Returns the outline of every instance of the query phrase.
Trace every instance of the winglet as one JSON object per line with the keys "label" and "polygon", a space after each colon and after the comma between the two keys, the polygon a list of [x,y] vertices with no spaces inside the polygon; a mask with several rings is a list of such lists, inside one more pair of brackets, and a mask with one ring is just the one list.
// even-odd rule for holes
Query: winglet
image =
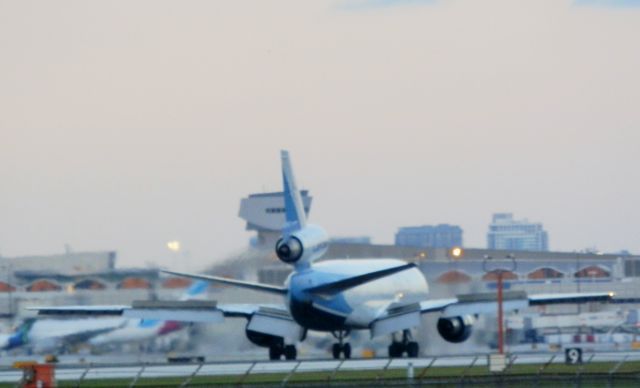
{"label": "winglet", "polygon": [[292,168],[288,151],[282,149],[281,153],[284,195],[286,222],[283,231],[286,234],[302,229],[306,226],[306,219],[302,199],[296,183]]}

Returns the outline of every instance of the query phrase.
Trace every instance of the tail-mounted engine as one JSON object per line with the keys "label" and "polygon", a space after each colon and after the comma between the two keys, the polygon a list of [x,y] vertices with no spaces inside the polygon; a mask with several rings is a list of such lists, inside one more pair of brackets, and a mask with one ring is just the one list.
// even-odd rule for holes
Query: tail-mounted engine
{"label": "tail-mounted engine", "polygon": [[290,264],[297,262],[303,255],[304,251],[304,248],[301,241],[297,237],[289,236],[290,237],[281,238],[277,241],[276,248],[276,253],[279,259],[284,262]]}
{"label": "tail-mounted engine", "polygon": [[312,225],[307,225],[306,227],[293,233],[280,238],[276,243],[275,252],[280,260],[288,264],[296,264],[306,262],[311,262],[322,256],[326,252],[328,245],[328,237],[326,233],[322,228]]}
{"label": "tail-mounted engine", "polygon": [[437,329],[442,338],[449,342],[456,343],[463,342],[469,338],[472,332],[472,328],[474,320],[472,316],[466,315],[468,316],[446,317],[440,318],[437,323]]}

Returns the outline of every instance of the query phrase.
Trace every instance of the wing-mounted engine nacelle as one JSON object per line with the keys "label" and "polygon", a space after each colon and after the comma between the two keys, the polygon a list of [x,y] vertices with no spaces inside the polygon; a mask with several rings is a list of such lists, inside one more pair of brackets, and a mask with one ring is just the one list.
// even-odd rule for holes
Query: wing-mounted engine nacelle
{"label": "wing-mounted engine nacelle", "polygon": [[325,231],[320,227],[313,225],[308,225],[304,228],[281,238],[277,241],[275,249],[276,254],[280,260],[288,264],[295,264],[301,262],[311,262],[321,257],[326,251],[328,247],[328,237]]}
{"label": "wing-mounted engine nacelle", "polygon": [[259,332],[251,330],[247,328],[245,331],[246,335],[250,342],[258,346],[263,347],[284,347],[284,339],[281,337],[269,334]]}
{"label": "wing-mounted engine nacelle", "polygon": [[439,333],[447,342],[458,343],[463,342],[469,338],[472,332],[472,328],[474,320],[472,316],[466,315],[467,316],[447,317],[443,317],[438,320],[437,327]]}

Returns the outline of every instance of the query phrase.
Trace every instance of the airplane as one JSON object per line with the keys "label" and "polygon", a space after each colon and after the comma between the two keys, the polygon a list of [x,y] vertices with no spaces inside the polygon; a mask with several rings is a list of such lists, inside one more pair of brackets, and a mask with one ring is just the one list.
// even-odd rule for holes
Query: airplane
{"label": "airplane", "polygon": [[[59,350],[64,347],[88,342],[90,345],[97,346],[109,343],[134,342],[140,342],[177,331],[185,327],[183,322],[134,319],[128,319],[120,317],[97,319],[90,318],[78,319],[40,319],[26,318],[12,334],[0,334],[0,350],[10,350],[20,347],[27,346],[37,353]],[[180,300],[190,300],[203,297],[209,283],[204,281],[198,281],[193,283]]]}
{"label": "airplane", "polygon": [[14,349],[22,347],[28,347],[36,353],[41,353],[51,351],[56,351],[71,345],[82,343],[94,336],[117,329],[122,326],[126,319],[122,318],[87,319],[72,319],[68,320],[27,318],[19,325],[13,333],[9,334],[0,334],[0,350],[8,351]]}
{"label": "airplane", "polygon": [[9,334],[5,333],[0,333],[0,350],[11,350],[22,346],[27,343],[27,338],[28,333],[31,329],[36,320],[32,318],[23,321],[13,332]]}
{"label": "airplane", "polygon": [[[439,314],[436,331],[448,342],[461,343],[470,337],[476,315],[496,312],[495,293],[464,295],[442,299],[429,299],[427,281],[415,263],[394,259],[320,260],[328,248],[329,236],[321,227],[307,223],[300,194],[296,184],[288,151],[281,151],[282,173],[285,208],[285,222],[281,237],[275,245],[276,256],[283,262],[292,266],[293,270],[282,286],[271,285],[210,275],[163,271],[169,274],[249,289],[281,296],[284,303],[277,305],[241,304],[219,304],[214,301],[201,301],[181,304],[159,302],[154,304],[134,302],[132,306],[77,306],[32,308],[42,315],[117,315],[132,317],[200,322],[222,322],[226,318],[243,318],[247,321],[245,334],[252,343],[269,349],[269,358],[273,360],[298,358],[296,344],[306,338],[308,331],[331,332],[336,340],[331,349],[334,358],[351,358],[351,346],[347,340],[350,333],[355,330],[369,331],[371,337],[390,336],[389,357],[418,357],[419,345],[412,337],[412,330],[421,325],[421,315],[426,314]],[[504,311],[523,309],[531,305],[570,303],[605,302],[613,299],[613,293],[605,292],[531,295],[518,291],[504,292]]]}
{"label": "airplane", "polygon": [[[160,336],[167,335],[185,328],[185,322],[173,321],[165,321],[153,319],[129,319],[121,327],[93,337],[88,340],[88,343],[94,347],[99,347],[113,344],[132,343],[138,343],[150,341]],[[209,285],[207,281],[197,281],[191,285],[180,299],[181,301],[196,300],[203,297]]]}

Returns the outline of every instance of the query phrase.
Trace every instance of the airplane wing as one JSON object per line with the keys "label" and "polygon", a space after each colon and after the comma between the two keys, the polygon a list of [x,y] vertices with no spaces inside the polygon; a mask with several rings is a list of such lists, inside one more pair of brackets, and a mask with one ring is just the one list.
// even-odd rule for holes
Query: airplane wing
{"label": "airplane wing", "polygon": [[37,311],[39,315],[45,315],[54,316],[56,315],[65,316],[122,316],[124,310],[131,307],[124,305],[106,305],[104,306],[75,306],[53,307],[26,307],[26,310]]}
{"label": "airplane wing", "polygon": [[[440,313],[446,317],[451,317],[467,315],[492,314],[497,313],[497,294],[492,292],[462,295],[452,298],[427,300],[422,302],[402,305],[394,304],[381,311],[380,315],[370,324],[372,337],[391,333],[420,325],[420,315],[428,313]],[[503,311],[509,311],[520,310],[531,306],[553,304],[576,304],[592,302],[609,302],[613,301],[614,294],[609,292],[541,294],[528,295],[523,291],[508,291],[503,293]]]}
{"label": "airplane wing", "polygon": [[187,322],[207,322],[214,323],[221,322],[224,317],[239,317],[250,318],[255,314],[270,310],[283,316],[285,315],[292,319],[284,305],[270,304],[259,305],[255,304],[218,304],[214,301],[190,300],[192,301],[134,301],[132,305],[94,306],[35,307],[28,307],[26,310],[37,311],[38,315],[49,316],[61,316],[70,317],[77,316],[86,317],[119,316],[130,318],[157,320],[165,320]]}
{"label": "airplane wing", "polygon": [[254,304],[218,304],[214,301],[203,301],[193,300],[191,301],[141,301],[135,302],[130,306],[79,306],[57,307],[35,307],[27,309],[38,311],[38,315],[77,316],[120,316],[132,318],[173,321],[215,323],[223,322],[225,317],[235,318],[240,317],[248,320],[247,330],[254,332],[285,338],[290,342],[294,342],[304,337],[304,331],[293,319],[285,306],[273,304],[258,305]]}
{"label": "airplane wing", "polygon": [[402,265],[368,273],[361,275],[346,278],[338,281],[327,283],[317,286],[305,289],[306,292],[321,295],[331,296],[344,291],[372,281],[384,277],[403,271],[417,267],[414,263],[407,263],[409,264]]}
{"label": "airplane wing", "polygon": [[67,317],[72,316],[92,317],[109,316],[121,316],[127,318],[134,318],[156,320],[166,320],[190,322],[219,322],[223,320],[223,313],[217,307],[217,303],[209,301],[136,301],[130,306],[123,305],[105,306],[75,306],[53,307],[30,307],[26,309],[37,311],[38,315],[55,316],[63,316]]}
{"label": "airplane wing", "polygon": [[216,276],[187,273],[163,270],[161,272],[182,277],[184,277],[220,283],[245,288],[282,295],[287,295],[287,288],[266,284],[239,280]]}
{"label": "airplane wing", "polygon": [[[540,294],[528,295],[523,291],[509,291],[503,293],[503,311],[509,311],[518,310],[537,305],[562,304],[577,304],[593,302],[610,302],[615,294],[608,292],[582,293],[572,293]],[[424,301],[420,303],[420,313],[426,313],[440,311],[445,315],[450,316],[470,314],[491,314],[497,312],[497,294],[492,292],[490,293],[483,293],[460,295],[454,298]]]}

